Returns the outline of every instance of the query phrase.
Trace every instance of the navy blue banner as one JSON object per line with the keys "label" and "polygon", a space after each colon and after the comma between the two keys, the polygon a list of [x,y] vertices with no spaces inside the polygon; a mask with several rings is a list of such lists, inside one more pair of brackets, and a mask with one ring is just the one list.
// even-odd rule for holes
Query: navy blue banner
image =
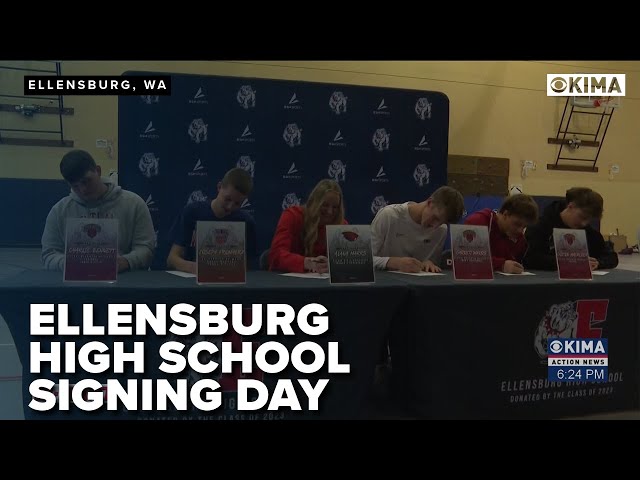
{"label": "navy blue banner", "polygon": [[[443,93],[437,92],[235,77],[172,75],[172,96],[124,96],[119,98],[119,183],[124,188],[135,192],[147,200],[158,236],[158,249],[153,268],[164,269],[169,247],[169,231],[176,217],[188,201],[215,197],[217,184],[227,170],[239,165],[254,176],[254,190],[244,206],[256,219],[260,252],[268,248],[282,210],[289,206],[303,203],[315,184],[323,178],[333,178],[343,186],[347,221],[351,223],[369,224],[378,209],[387,204],[412,200],[421,201],[447,182],[449,100]],[[126,72],[125,75],[151,75],[147,72]]]}

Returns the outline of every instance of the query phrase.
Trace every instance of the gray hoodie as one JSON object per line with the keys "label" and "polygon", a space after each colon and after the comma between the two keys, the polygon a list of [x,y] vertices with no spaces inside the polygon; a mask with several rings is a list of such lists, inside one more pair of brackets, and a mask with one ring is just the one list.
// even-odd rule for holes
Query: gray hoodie
{"label": "gray hoodie", "polygon": [[118,218],[118,254],[124,257],[129,263],[131,270],[147,269],[152,262],[155,244],[155,233],[150,213],[145,201],[138,195],[113,184],[110,178],[101,178],[108,188],[107,192],[97,201],[86,203],[71,190],[70,195],[57,202],[52,208],[47,217],[42,239],[42,259],[45,269],[63,271],[65,258],[64,250],[65,246],[66,218]]}

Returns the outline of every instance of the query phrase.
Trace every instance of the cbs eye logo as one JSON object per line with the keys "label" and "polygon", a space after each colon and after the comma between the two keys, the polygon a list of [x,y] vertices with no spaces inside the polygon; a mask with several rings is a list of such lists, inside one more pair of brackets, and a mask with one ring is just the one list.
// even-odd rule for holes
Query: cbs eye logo
{"label": "cbs eye logo", "polygon": [[560,93],[564,92],[567,88],[568,87],[568,83],[564,78],[560,77],[555,77],[550,81],[549,85],[551,89],[552,90],[556,93]]}
{"label": "cbs eye logo", "polygon": [[549,351],[552,353],[558,353],[562,351],[563,345],[561,341],[555,340],[549,344]]}

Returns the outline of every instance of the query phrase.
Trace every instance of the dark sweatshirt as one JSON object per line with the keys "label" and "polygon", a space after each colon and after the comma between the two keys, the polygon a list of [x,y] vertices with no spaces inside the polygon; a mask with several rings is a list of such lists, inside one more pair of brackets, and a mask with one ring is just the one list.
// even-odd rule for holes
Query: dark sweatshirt
{"label": "dark sweatshirt", "polygon": [[[553,228],[569,228],[562,220],[560,214],[566,207],[566,200],[553,201],[545,210],[541,218],[537,224],[528,228],[525,234],[528,245],[528,249],[524,257],[523,264],[526,269],[539,270],[557,270],[553,233]],[[612,269],[618,265],[618,256],[612,249],[608,247],[602,235],[591,226],[586,226],[585,230],[588,246],[589,256],[599,261],[599,269]]]}

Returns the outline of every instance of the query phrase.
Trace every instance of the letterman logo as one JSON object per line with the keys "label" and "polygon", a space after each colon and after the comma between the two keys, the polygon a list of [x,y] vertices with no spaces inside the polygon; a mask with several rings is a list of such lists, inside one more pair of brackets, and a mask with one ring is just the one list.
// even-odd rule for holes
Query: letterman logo
{"label": "letterman logo", "polygon": [[206,95],[203,90],[202,87],[199,87],[192,99],[189,100],[189,104],[208,104],[208,100],[206,99]]}
{"label": "letterman logo", "polygon": [[372,178],[372,182],[379,183],[388,183],[389,179],[387,178],[387,174],[384,170],[384,166],[380,166],[379,170],[377,172],[376,176]]}
{"label": "letterman logo", "polygon": [[152,195],[151,193],[147,198],[145,202],[150,212],[157,212],[158,210],[155,200],[153,200]]}
{"label": "letterman logo", "polygon": [[153,126],[153,122],[149,121],[143,132],[139,136],[139,138],[144,139],[158,139],[159,135],[153,132],[156,132],[156,128]]}
{"label": "letterman logo", "polygon": [[240,135],[240,136],[236,138],[237,143],[238,142],[244,142],[251,143],[256,141],[255,136],[254,138],[253,133],[250,129],[250,127],[248,123]]}
{"label": "letterman logo", "polygon": [[302,178],[300,173],[299,175],[298,170],[294,161],[292,163],[288,170],[286,174],[283,174],[283,179],[291,179],[298,180]]}
{"label": "letterman logo", "polygon": [[426,135],[423,135],[416,146],[414,148],[415,151],[431,151],[428,140]]}
{"label": "letterman logo", "polygon": [[197,159],[197,160],[193,168],[188,174],[188,176],[207,176],[207,174],[205,169],[200,159]]}
{"label": "letterman logo", "polygon": [[334,140],[329,142],[329,146],[338,147],[346,147],[347,145],[346,140],[345,142],[342,133],[339,129],[333,138],[333,139]]}
{"label": "letterman logo", "polygon": [[293,93],[288,102],[288,104],[284,105],[284,109],[291,110],[300,110],[302,109],[302,105],[301,105],[296,93]]}
{"label": "letterman logo", "polygon": [[385,100],[386,99],[382,98],[376,109],[373,112],[374,115],[390,115],[389,107],[385,104]]}

